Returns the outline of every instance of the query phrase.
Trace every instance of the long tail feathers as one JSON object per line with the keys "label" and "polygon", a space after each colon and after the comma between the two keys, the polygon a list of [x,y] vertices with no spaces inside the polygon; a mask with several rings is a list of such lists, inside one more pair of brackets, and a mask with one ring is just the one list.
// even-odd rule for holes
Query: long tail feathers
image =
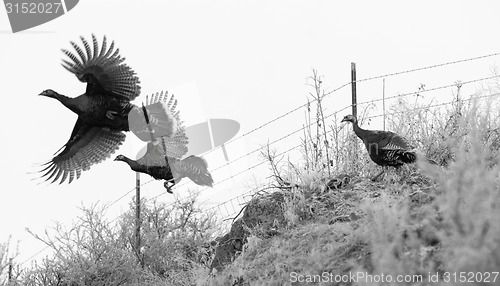
{"label": "long tail feathers", "polygon": [[152,104],[145,107],[146,109],[152,133],[150,131],[146,123],[146,120],[142,108],[135,107],[129,112],[128,119],[130,130],[141,140],[145,142],[152,141],[152,138],[156,139],[165,136],[170,137],[176,134],[178,126],[177,121],[174,116],[170,111],[166,103],[162,102],[158,102],[153,104]]}
{"label": "long tail feathers", "polygon": [[208,172],[208,167],[207,162],[203,158],[195,156],[189,156],[181,161],[184,166],[186,166],[188,170],[186,176],[192,180],[192,181],[198,185],[204,186],[208,186],[213,187],[214,182],[212,177],[209,171]]}

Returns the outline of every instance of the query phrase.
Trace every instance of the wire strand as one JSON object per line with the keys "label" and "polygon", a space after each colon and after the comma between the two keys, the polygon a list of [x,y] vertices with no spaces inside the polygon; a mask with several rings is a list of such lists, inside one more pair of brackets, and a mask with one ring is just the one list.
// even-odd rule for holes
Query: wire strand
{"label": "wire strand", "polygon": [[[399,111],[388,113],[385,115],[390,115],[407,112],[411,112],[419,110],[448,105],[452,104],[457,102],[457,100],[452,100],[452,101],[436,104],[414,108],[408,111]],[[458,101],[460,102],[466,102],[495,96],[499,96],[500,94],[500,93],[487,94],[489,95],[477,96],[466,99],[462,99]],[[377,115],[371,116],[367,116],[366,119],[378,118],[383,116],[383,114],[379,114]]]}
{"label": "wire strand", "polygon": [[38,255],[49,248],[51,247],[48,245],[46,246],[34,254],[32,255],[31,256],[20,263],[17,265],[22,265],[24,264]]}
{"label": "wire strand", "polygon": [[[432,65],[398,72],[365,78],[356,81],[357,83],[409,73],[430,69],[487,58],[500,55],[500,53],[494,53],[485,55],[459,60]],[[232,139],[225,143],[226,145],[245,137],[252,133],[289,115],[304,107],[308,106],[310,102],[308,102],[293,109],[239,136]],[[447,88],[455,86],[455,84],[413,92],[384,98],[386,100],[409,95],[441,89]],[[224,182],[246,172],[259,166],[265,163],[267,161],[263,161],[218,182],[214,183],[214,186]],[[324,94],[320,97],[321,99],[351,84],[351,82],[348,82]],[[136,189],[135,187],[115,200],[104,209],[106,209],[115,204]],[[42,249],[20,263],[22,265],[35,257],[50,247],[51,246],[47,246]],[[284,136],[278,140],[273,141],[271,144],[278,142],[302,130],[306,127],[304,125],[303,127]],[[496,78],[500,76],[493,76],[493,77],[478,79],[460,83],[465,84]],[[486,96],[481,96],[460,101],[468,101],[476,99],[500,95],[500,92]],[[446,105],[457,101],[448,102],[415,109],[415,110]],[[356,105],[360,105],[377,102],[384,99],[376,99],[358,103]],[[232,161],[240,160],[243,157],[248,156],[265,147],[265,145],[247,154]],[[343,111],[352,106],[353,105],[349,105],[337,111],[326,117],[329,117],[342,111]],[[301,146],[301,143],[279,154],[279,156]],[[219,146],[201,155],[205,156],[221,147]],[[155,180],[152,179],[140,185],[143,186]],[[214,171],[230,164],[231,162],[214,169]],[[377,115],[367,118],[376,118],[384,115]],[[152,198],[157,198],[164,194],[164,192]],[[121,215],[110,221],[112,222],[118,219]],[[187,182],[179,186],[184,186],[190,182]],[[210,210],[218,206],[216,206],[209,209]],[[201,191],[208,189],[207,187]],[[225,203],[227,202],[217,205],[219,206]],[[310,126],[315,123],[311,123]]]}
{"label": "wire strand", "polygon": [[[455,82],[454,84],[446,85],[418,91],[405,93],[387,97],[385,97],[385,100],[389,100],[391,99],[398,98],[410,95],[419,94],[427,92],[439,90],[458,86]],[[460,82],[460,85],[464,85],[492,79],[499,78],[500,76],[500,75],[496,75],[494,76],[488,77],[471,80],[462,82]],[[357,103],[358,107],[360,105],[369,104],[377,102],[384,100],[383,98],[378,98],[380,99],[376,99]],[[347,106],[349,107],[344,108],[344,110],[347,108],[351,107],[352,105]]]}
{"label": "wire strand", "polygon": [[[240,175],[261,165],[267,162],[263,161],[248,168],[222,180],[215,183],[214,182],[214,186],[222,183],[228,180]],[[246,195],[255,191],[252,190],[242,194],[227,201],[221,203],[215,206],[211,207],[205,210],[210,211],[238,198],[242,198]],[[442,106],[452,104],[457,102],[457,100],[453,100],[448,102],[415,108],[410,111],[412,111],[434,107]],[[487,95],[474,97],[467,99],[460,100],[460,102],[464,102],[495,96],[500,96],[500,93],[487,94]],[[49,248],[51,246],[46,246],[20,263],[19,262],[19,266],[24,264],[38,255]],[[303,144],[299,144],[282,152],[275,156],[280,156],[293,150],[300,147]],[[366,118],[375,118],[383,116],[383,114],[379,114],[381,115],[369,116]],[[142,186],[148,184],[155,179],[152,179],[140,185]],[[125,195],[111,203],[113,204],[122,199]],[[120,215],[114,219],[110,221],[110,223],[116,220],[122,216]],[[393,113],[389,113],[389,115],[399,113],[394,111]],[[330,130],[324,134],[329,133],[333,131]],[[130,191],[125,194],[127,194],[133,191],[135,188]],[[209,188],[206,188],[201,191],[207,190]],[[167,206],[173,205],[175,203],[172,203]],[[399,111],[402,112],[407,112],[405,111]],[[155,197],[161,196],[162,194]],[[337,113],[338,111],[334,112]]]}
{"label": "wire strand", "polygon": [[389,73],[384,75],[375,76],[355,81],[358,82],[362,82],[377,79],[394,76],[408,73],[420,71],[430,69],[441,67],[449,65],[461,63],[477,60],[483,59],[500,55],[500,53],[494,53],[490,54],[459,60],[452,61],[439,64],[432,65],[419,68],[411,69],[404,71],[397,72],[393,73]]}
{"label": "wire strand", "polygon": [[[362,79],[356,80],[356,83],[358,83],[377,79],[390,77],[414,72],[446,66],[461,63],[477,60],[483,59],[500,55],[500,53],[494,53],[470,58],[458,60],[437,64],[407,70],[370,77]],[[225,143],[225,145],[231,144],[233,142],[239,140],[248,135],[272,123],[293,113],[302,108],[307,106],[310,103],[305,103],[265,123],[245,133],[240,136],[234,138]],[[320,100],[327,96],[344,88],[353,82],[350,81],[328,92],[327,92],[320,97]],[[220,148],[220,145],[202,154],[201,156],[205,156],[211,153]],[[358,103],[359,106],[362,103]]]}

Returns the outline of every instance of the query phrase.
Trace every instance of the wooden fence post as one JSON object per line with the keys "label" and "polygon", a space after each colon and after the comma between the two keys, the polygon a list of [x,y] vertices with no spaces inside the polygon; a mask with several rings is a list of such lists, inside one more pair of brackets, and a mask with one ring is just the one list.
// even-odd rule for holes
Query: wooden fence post
{"label": "wooden fence post", "polygon": [[[352,98],[352,114],[356,119],[357,117],[357,104],[356,83],[356,64],[353,62],[351,62],[351,78]],[[351,135],[353,136],[353,147],[352,165],[354,168],[354,162],[358,162],[358,142],[354,137],[356,137],[355,135]]]}
{"label": "wooden fence post", "polygon": [[357,106],[356,87],[356,65],[353,61],[351,64],[351,78],[352,96],[352,115],[357,118]]}
{"label": "wooden fence post", "polygon": [[12,277],[13,265],[13,258],[9,258],[8,275],[8,284],[10,285],[12,281]]}
{"label": "wooden fence post", "polygon": [[382,100],[383,106],[383,129],[385,132],[386,128],[386,116],[385,99],[385,77],[383,80],[383,102]]}
{"label": "wooden fence post", "polygon": [[141,242],[140,235],[141,221],[140,190],[140,173],[136,171],[136,207],[135,228],[135,246],[138,259],[142,266],[142,261],[140,258],[140,252]]}

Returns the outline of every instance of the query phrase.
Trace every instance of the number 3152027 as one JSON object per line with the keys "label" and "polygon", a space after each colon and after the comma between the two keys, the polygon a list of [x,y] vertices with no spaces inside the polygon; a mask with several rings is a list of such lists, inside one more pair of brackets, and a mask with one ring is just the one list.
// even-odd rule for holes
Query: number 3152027
{"label": "number 3152027", "polygon": [[18,13],[27,14],[53,14],[51,13],[57,14],[62,8],[60,3],[4,3],[8,14],[13,13],[20,14]]}

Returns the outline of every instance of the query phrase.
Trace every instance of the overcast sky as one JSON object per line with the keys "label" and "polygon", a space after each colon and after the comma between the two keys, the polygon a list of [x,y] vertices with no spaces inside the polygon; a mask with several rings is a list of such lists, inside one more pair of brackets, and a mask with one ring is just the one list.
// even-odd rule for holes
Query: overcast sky
{"label": "overcast sky", "polygon": [[[350,81],[350,64],[356,62],[358,79],[500,52],[499,18],[500,5],[497,1],[341,1],[259,1],[109,1],[84,0],[68,13],[57,19],[24,32],[12,34],[4,8],[0,8],[0,73],[3,108],[0,117],[3,134],[0,142],[3,158],[0,168],[2,200],[0,241],[5,241],[10,234],[13,241],[21,240],[19,263],[45,246],[26,234],[25,227],[41,233],[56,220],[67,224],[80,213],[77,207],[98,202],[112,202],[134,188],[136,176],[125,164],[108,160],[83,173],[81,178],[70,185],[37,185],[36,174],[27,174],[39,170],[36,164],[46,162],[68,139],[77,116],[53,99],[37,96],[42,90],[50,88],[71,97],[82,94],[86,87],[61,66],[61,48],[70,48],[69,41],[79,41],[78,36],[89,38],[92,32],[100,39],[105,35],[116,44],[126,61],[137,73],[141,81],[142,95],[136,103],[140,104],[146,94],[164,90],[174,92],[179,101],[181,115],[187,126],[202,122],[208,118],[226,118],[238,121],[241,125],[239,136],[305,103],[311,89],[306,83],[314,67],[324,76],[323,85],[329,91]],[[489,76],[499,57],[489,58],[386,78],[386,96],[415,91],[423,83],[428,88]],[[305,110],[300,110],[227,146],[229,159],[235,159],[302,126]],[[238,196],[257,184],[265,181],[265,164],[260,170],[254,169],[205,191],[200,199],[208,207]],[[221,181],[250,167],[260,160],[256,153],[213,173],[215,182]],[[382,97],[382,79],[358,84],[358,102]],[[325,109],[330,113],[347,106],[350,101],[350,88],[346,87],[325,99]],[[128,133],[126,142],[115,155],[122,154],[132,157],[145,145]],[[161,182],[153,182],[142,187],[143,196],[152,197],[165,192]],[[132,197],[131,193],[108,210],[110,220],[125,210]],[[217,168],[225,163],[221,150],[216,150],[206,157],[210,168]],[[280,150],[285,150],[299,143],[299,136],[293,136],[275,145]],[[425,96],[451,99],[451,88]],[[163,194],[158,200],[169,202],[173,196]],[[472,94],[478,85],[472,85],[466,91]],[[184,188],[174,188],[174,192],[183,193]],[[143,182],[150,179],[144,175]]]}

